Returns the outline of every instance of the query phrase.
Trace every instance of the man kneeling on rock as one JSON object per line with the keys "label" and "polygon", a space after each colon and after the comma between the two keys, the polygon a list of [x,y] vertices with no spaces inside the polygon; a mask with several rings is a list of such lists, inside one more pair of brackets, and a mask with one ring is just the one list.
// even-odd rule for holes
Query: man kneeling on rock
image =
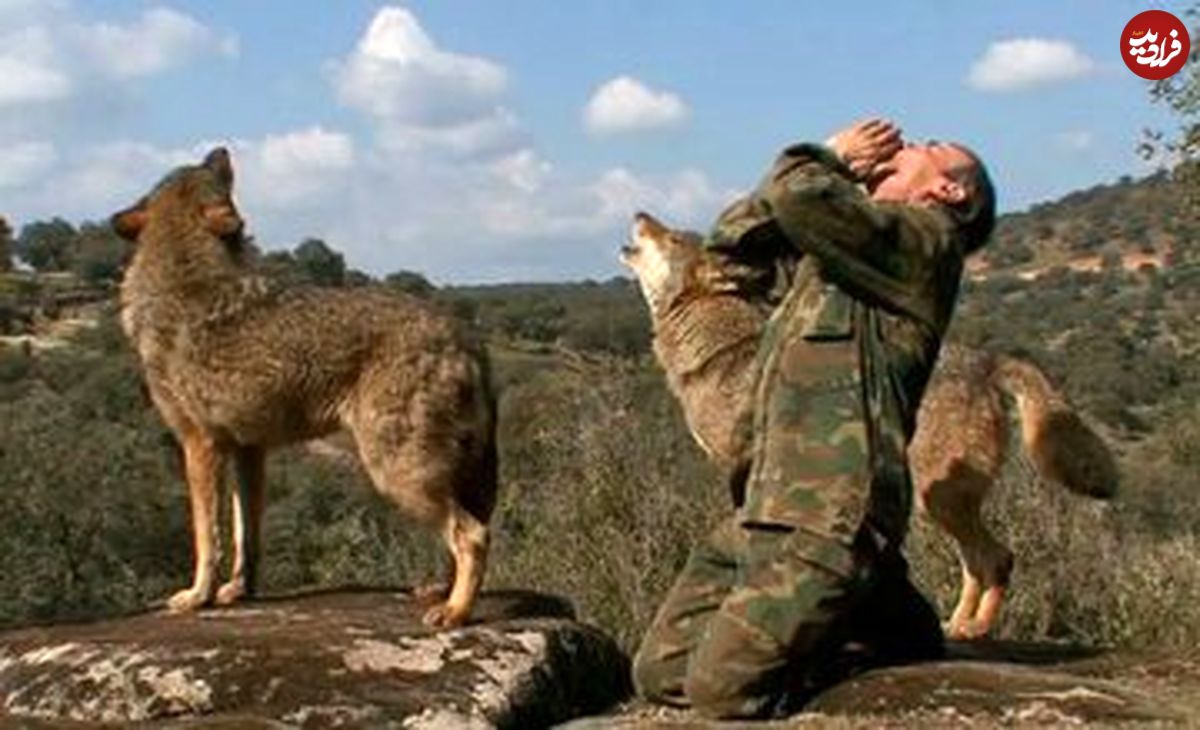
{"label": "man kneeling on rock", "polygon": [[911,509],[911,487],[906,455],[920,401],[954,308],[964,256],[985,243],[994,223],[994,193],[984,166],[968,148],[950,143],[906,144],[892,122],[870,119],[839,132],[824,145],[800,144],[783,151],[757,189],[725,210],[704,243],[734,262],[769,270],[781,267],[794,272],[759,346],[759,374],[747,427],[752,429],[750,463],[735,485],[737,510],[696,546],[645,637],[633,664],[637,690],[651,701],[689,707],[713,717],[757,717],[787,714],[840,676],[850,656],[855,666],[935,659],[943,654],[943,638],[935,612],[910,583],[901,550]]}

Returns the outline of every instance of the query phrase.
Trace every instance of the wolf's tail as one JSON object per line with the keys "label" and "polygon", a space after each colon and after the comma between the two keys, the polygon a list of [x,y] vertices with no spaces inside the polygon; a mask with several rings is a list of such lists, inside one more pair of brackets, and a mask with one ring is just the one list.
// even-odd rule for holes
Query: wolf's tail
{"label": "wolf's tail", "polygon": [[1033,363],[1015,356],[998,355],[991,373],[991,381],[998,388],[1008,393],[1016,400],[1021,420],[1022,438],[1026,451],[1039,475],[1044,479],[1060,484],[1075,493],[1099,499],[1111,498],[1117,491],[1119,475],[1114,456],[1098,433],[1089,427],[1050,381],[1044,372]]}
{"label": "wolf's tail", "polygon": [[490,357],[485,346],[481,346],[480,358],[481,374],[482,407],[485,412],[485,442],[480,467],[481,492],[483,497],[479,517],[486,524],[495,507],[498,495],[499,482],[498,411],[496,387],[491,365]]}

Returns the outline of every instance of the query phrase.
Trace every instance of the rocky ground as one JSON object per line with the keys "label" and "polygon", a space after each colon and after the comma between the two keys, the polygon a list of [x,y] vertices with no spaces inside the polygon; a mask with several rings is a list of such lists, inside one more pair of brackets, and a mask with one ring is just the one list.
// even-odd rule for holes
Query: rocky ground
{"label": "rocky ground", "polygon": [[984,642],[973,644],[951,644],[949,661],[870,671],[824,692],[809,705],[803,715],[771,722],[711,722],[687,712],[629,702],[603,716],[580,719],[564,725],[562,730],[737,730],[745,728],[845,730],[974,728],[1055,727],[1120,728],[1200,727],[1200,656],[1169,658],[1110,653],[1060,645]]}
{"label": "rocky ground", "polygon": [[264,600],[240,607],[176,616],[154,613],[87,624],[26,629],[0,634],[0,727],[126,727],[133,723],[204,728],[347,727],[464,728],[543,727],[581,715],[601,711],[628,695],[628,663],[615,644],[597,630],[571,620],[571,607],[561,600],[525,592],[494,592],[479,602],[476,625],[454,631],[432,632],[418,621],[422,610],[406,593],[338,592]]}
{"label": "rocky ground", "polygon": [[236,607],[183,616],[150,613],[83,624],[27,628],[0,634],[0,728],[170,727],[175,728],[395,727],[400,728],[538,728],[559,725],[569,730],[723,728],[923,728],[1058,726],[1123,727],[1200,726],[1200,656],[1165,659],[1058,646],[991,642],[954,645],[946,662],[866,672],[819,695],[801,716],[770,723],[713,723],[680,711],[649,707],[629,700],[628,663],[613,641],[592,627],[574,621],[566,601],[526,591],[489,592],[479,603],[476,625],[452,631],[434,633],[419,623],[421,608],[405,592],[344,591],[271,598]]}

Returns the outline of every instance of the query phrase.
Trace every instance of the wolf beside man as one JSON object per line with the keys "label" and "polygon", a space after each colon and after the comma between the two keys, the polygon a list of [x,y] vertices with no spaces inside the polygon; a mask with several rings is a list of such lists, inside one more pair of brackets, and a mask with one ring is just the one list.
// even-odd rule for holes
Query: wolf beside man
{"label": "wolf beside man", "polygon": [[740,428],[748,429],[749,458],[733,486],[735,509],[695,548],[647,632],[634,663],[635,684],[644,697],[723,718],[771,716],[790,712],[830,678],[844,647],[854,644],[880,663],[941,657],[944,639],[935,612],[910,583],[901,550],[911,509],[912,491],[906,453],[914,433],[917,412],[955,306],[965,256],[985,244],[995,220],[994,191],[985,167],[969,149],[953,143],[909,144],[892,122],[875,118],[846,128],[824,144],[799,144],[783,150],[756,189],[723,211],[704,244],[709,250],[751,270],[795,267],[787,290],[758,342],[751,408]]}
{"label": "wolf beside man", "polygon": [[[1010,437],[1008,398],[1015,402],[1025,451],[1040,477],[1083,495],[1106,499],[1115,493],[1118,477],[1111,452],[1040,368],[1028,359],[956,345],[944,345],[919,407],[916,432],[908,449],[917,506],[956,541],[963,575],[960,599],[946,625],[947,635],[961,640],[985,636],[993,625],[1009,583],[1014,554],[985,526],[980,509],[1005,465]],[[789,271],[772,273],[737,265],[703,247],[700,235],[668,228],[648,214],[638,213],[620,259],[634,272],[650,311],[654,352],[681,407],[693,437],[736,486],[748,462],[749,432],[740,418],[729,414],[748,414],[755,378],[758,343],[775,298],[770,291],[785,288]]]}

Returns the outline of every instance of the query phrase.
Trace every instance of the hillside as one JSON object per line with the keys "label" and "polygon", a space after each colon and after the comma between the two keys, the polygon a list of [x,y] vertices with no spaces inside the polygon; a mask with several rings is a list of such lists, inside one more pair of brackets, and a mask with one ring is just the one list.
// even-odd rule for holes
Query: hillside
{"label": "hillside", "polygon": [[1029,210],[1000,216],[992,243],[972,264],[975,272],[1006,272],[1016,274],[1103,259],[1107,262],[1122,258],[1132,264],[1140,260],[1161,266],[1188,255],[1186,244],[1200,231],[1200,223],[1187,214],[1185,202],[1165,172],[1137,180],[1125,177],[1112,184],[1103,184],[1069,194],[1058,200],[1034,205]]}

